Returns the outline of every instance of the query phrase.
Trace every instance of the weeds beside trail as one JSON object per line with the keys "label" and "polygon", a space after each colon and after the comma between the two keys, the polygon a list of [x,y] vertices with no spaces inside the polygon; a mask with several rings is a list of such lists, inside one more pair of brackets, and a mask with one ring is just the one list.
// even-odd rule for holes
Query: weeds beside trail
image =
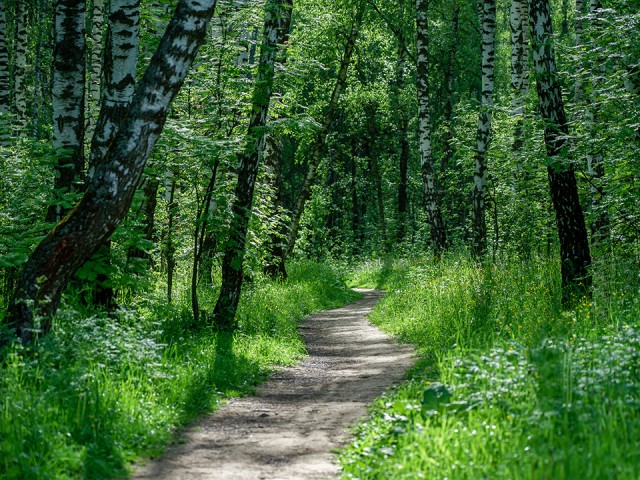
{"label": "weeds beside trail", "polygon": [[413,371],[413,378],[395,393],[377,400],[369,420],[358,427],[356,440],[340,454],[345,479],[527,479],[582,480],[612,478],[633,480],[640,477],[640,305],[638,298],[638,267],[632,263],[611,268],[596,267],[594,300],[582,299],[571,312],[560,309],[559,266],[553,261],[537,257],[528,261],[509,261],[481,267],[462,257],[450,256],[437,265],[432,262],[368,263],[354,274],[353,284],[388,289],[371,319],[384,330],[416,346],[424,358]]}
{"label": "weeds beside trail", "polygon": [[[176,305],[171,306],[152,296],[138,299],[114,319],[95,317],[86,318],[68,306],[57,317],[53,331],[35,346],[8,352],[0,369],[0,477],[4,479],[49,479],[72,478],[104,479],[126,476],[128,463],[139,456],[157,454],[174,437],[176,429],[198,415],[213,409],[222,398],[246,394],[275,365],[291,365],[305,355],[305,348],[297,332],[298,320],[311,312],[337,307],[357,297],[330,268],[308,262],[290,265],[290,281],[283,283],[259,281],[245,289],[238,314],[241,329],[233,336],[216,333],[206,326],[192,327],[186,289]],[[203,303],[215,301],[216,292],[209,290]]]}

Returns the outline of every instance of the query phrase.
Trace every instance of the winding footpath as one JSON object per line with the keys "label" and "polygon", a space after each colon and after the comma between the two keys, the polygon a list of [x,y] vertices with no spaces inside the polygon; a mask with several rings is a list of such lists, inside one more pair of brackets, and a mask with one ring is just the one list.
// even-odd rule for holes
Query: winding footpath
{"label": "winding footpath", "polygon": [[340,473],[333,451],[346,443],[350,439],[349,427],[366,416],[366,406],[389,387],[401,380],[408,367],[412,365],[414,352],[410,347],[397,344],[369,323],[366,318],[382,295],[378,290],[359,290],[365,295],[363,299],[341,308],[312,315],[303,320],[300,330],[308,349],[309,357],[299,365],[280,370],[258,387],[256,395],[231,400],[218,411],[200,420],[184,432],[183,443],[172,448],[162,457],[141,468],[133,478],[138,479],[205,480],[308,480],[334,478]]}

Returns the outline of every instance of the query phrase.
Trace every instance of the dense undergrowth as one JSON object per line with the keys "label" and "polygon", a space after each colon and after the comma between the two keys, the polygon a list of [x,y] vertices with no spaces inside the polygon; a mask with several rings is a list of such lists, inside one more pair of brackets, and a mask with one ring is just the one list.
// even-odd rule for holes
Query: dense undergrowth
{"label": "dense undergrowth", "polygon": [[429,262],[368,262],[354,273],[353,284],[389,290],[371,317],[383,329],[416,346],[422,358],[412,372],[409,382],[374,403],[370,418],[356,429],[356,440],[341,453],[344,479],[612,479],[640,479],[640,310],[637,264],[596,265],[594,299],[581,299],[571,311],[560,308],[559,268],[556,262],[543,258],[507,261],[481,267],[463,257],[450,256],[437,264]]}
{"label": "dense undergrowth", "polygon": [[[0,477],[8,479],[111,478],[126,476],[129,463],[141,456],[153,456],[174,438],[178,429],[199,414],[214,409],[222,398],[248,393],[274,365],[292,364],[306,354],[296,329],[299,318],[314,311],[336,307],[354,298],[340,277],[328,267],[306,262],[290,265],[290,280],[281,284],[262,280],[245,289],[238,312],[240,328],[235,335],[216,333],[206,326],[192,327],[186,292],[183,299],[170,306],[152,295],[138,300],[120,312],[116,319],[83,315],[67,305],[57,317],[53,330],[36,345],[25,349],[15,348],[5,356],[0,372]],[[212,290],[203,300],[204,305],[216,298]]]}

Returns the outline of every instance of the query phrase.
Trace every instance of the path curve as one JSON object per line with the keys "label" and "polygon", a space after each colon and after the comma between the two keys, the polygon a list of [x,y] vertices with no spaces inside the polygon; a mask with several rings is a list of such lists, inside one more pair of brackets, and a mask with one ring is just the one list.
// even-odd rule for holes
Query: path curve
{"label": "path curve", "polygon": [[367,321],[366,317],[384,292],[373,290],[360,290],[364,298],[342,308],[311,315],[302,322],[300,331],[306,342],[309,357],[299,365],[280,370],[258,387],[256,395],[233,399],[216,412],[198,421],[184,433],[184,443],[171,448],[165,455],[139,470],[133,478],[161,480],[310,480],[333,478],[340,472],[332,451],[349,441],[349,427],[366,415],[366,406],[390,386],[400,381],[413,360],[414,352],[411,347],[397,344]]}

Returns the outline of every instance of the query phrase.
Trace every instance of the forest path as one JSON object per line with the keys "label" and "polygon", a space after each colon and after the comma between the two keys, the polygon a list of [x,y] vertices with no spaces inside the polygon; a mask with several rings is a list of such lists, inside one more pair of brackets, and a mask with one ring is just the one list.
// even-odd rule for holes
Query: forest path
{"label": "forest path", "polygon": [[359,289],[366,297],[344,307],[311,315],[303,321],[300,329],[310,356],[298,366],[283,368],[258,387],[256,395],[231,400],[218,411],[198,421],[184,433],[184,443],[171,448],[166,454],[138,471],[134,479],[208,480],[215,479],[242,480],[298,480],[333,478],[340,472],[332,451],[349,440],[349,427],[366,415],[366,406],[387,388],[400,380],[413,361],[413,348],[395,343],[367,321],[366,316],[373,308],[384,292]]}

